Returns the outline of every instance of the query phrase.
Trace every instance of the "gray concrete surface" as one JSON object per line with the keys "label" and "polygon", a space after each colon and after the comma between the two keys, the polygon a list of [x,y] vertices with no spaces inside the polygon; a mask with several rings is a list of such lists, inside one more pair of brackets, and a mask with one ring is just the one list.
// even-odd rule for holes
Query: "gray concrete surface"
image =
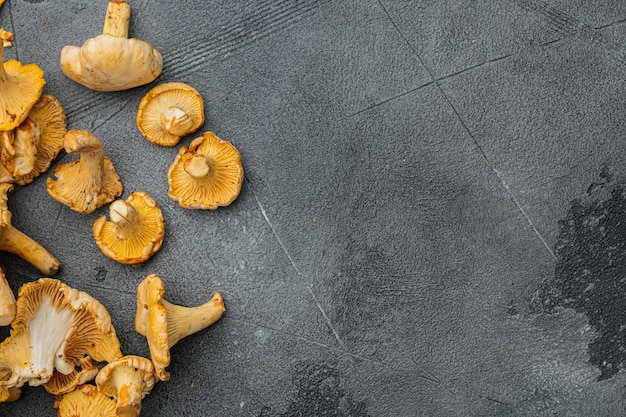
{"label": "gray concrete surface", "polygon": [[[46,193],[45,175],[9,194],[14,225],[46,246],[63,264],[57,278],[98,298],[110,311],[125,353],[148,356],[147,342],[133,328],[136,286],[149,273],[163,277],[169,301],[187,305],[201,304],[217,289],[224,294],[227,312],[217,324],[180,342],[172,349],[171,381],[158,384],[144,401],[142,416],[428,416],[625,416],[626,302],[626,174],[626,2],[615,0],[581,1],[541,0],[379,0],[133,1],[132,36],[150,41],[164,55],[164,72],[153,84],[118,93],[95,93],[69,80],[61,72],[57,59],[64,44],[78,45],[101,30],[106,1],[8,0],[0,10],[0,25],[15,33],[15,45],[5,56],[39,64],[47,74],[45,92],[57,96],[67,111],[69,129],[91,129],[100,139],[122,178],[125,196],[136,189],[148,192],[161,205],[167,226],[163,249],[139,268],[110,261],[95,247],[90,226],[107,208],[83,216],[52,200]],[[238,146],[247,173],[241,195],[231,206],[214,211],[184,210],[168,198],[165,174],[178,149],[155,147],[140,136],[134,121],[140,99],[155,83],[178,80],[195,86],[204,95],[207,129]],[[56,416],[52,397],[41,388],[26,387],[20,401],[0,405],[0,415]],[[14,290],[41,275],[18,258],[4,254],[0,259]],[[63,154],[56,163],[74,159]],[[180,141],[186,146],[197,134]]]}

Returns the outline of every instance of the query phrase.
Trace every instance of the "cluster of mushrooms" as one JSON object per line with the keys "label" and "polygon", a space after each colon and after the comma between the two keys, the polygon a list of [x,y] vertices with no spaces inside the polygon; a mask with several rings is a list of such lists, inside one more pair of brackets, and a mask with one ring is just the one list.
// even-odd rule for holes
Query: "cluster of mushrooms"
{"label": "cluster of mushrooms", "polygon": [[[134,417],[139,416],[142,400],[152,389],[157,381],[169,381],[170,348],[183,338],[215,323],[225,311],[222,295],[217,291],[208,302],[196,307],[179,306],[165,301],[163,281],[155,274],[148,275],[138,286],[135,330],[147,339],[151,358],[123,354],[109,314],[104,306],[90,295],[49,277],[59,271],[60,262],[38,243],[13,227],[7,203],[9,193],[15,185],[26,185],[48,170],[61,151],[79,156],[74,161],[57,165],[53,171],[54,178],[47,178],[47,192],[52,198],[79,213],[88,214],[109,203],[109,220],[103,215],[94,221],[92,231],[96,244],[104,255],[120,263],[136,266],[145,262],[161,248],[165,227],[161,211],[154,199],[142,191],[134,191],[125,199],[119,199],[123,190],[122,182],[99,139],[87,130],[67,130],[67,118],[56,97],[42,94],[45,83],[43,71],[35,64],[24,65],[14,59],[4,62],[3,51],[13,40],[12,34],[0,28],[0,108],[6,110],[0,113],[0,249],[22,257],[47,277],[22,285],[16,300],[0,268],[0,325],[11,325],[10,335],[0,345],[0,402],[16,401],[20,396],[22,385],[42,386],[57,398],[58,415],[75,417],[88,415]],[[60,66],[69,78],[95,91],[119,91],[147,84],[155,80],[162,71],[162,56],[148,42],[128,37],[130,6],[125,0],[110,0],[102,34],[86,41],[81,47],[67,46],[61,51]],[[179,150],[167,173],[168,196],[183,208],[211,210],[231,204],[239,194],[243,180],[243,169],[239,152],[231,143],[221,140],[212,132],[207,132]],[[167,82],[153,88],[141,99],[136,120],[139,131],[148,140],[157,146],[175,146],[185,136],[197,131],[204,124],[204,103],[200,92],[181,82]]]}

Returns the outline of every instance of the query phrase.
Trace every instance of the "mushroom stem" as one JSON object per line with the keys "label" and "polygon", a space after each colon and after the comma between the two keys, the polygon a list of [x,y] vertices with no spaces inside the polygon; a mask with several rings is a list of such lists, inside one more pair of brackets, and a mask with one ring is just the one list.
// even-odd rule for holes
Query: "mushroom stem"
{"label": "mushroom stem", "polygon": [[184,169],[191,177],[196,178],[203,178],[209,175],[210,171],[209,161],[204,156],[200,155],[196,155],[184,161]]}
{"label": "mushroom stem", "polygon": [[120,386],[117,395],[117,403],[116,412],[119,417],[135,417],[139,416],[141,409],[142,392],[139,386],[134,383],[130,382]]}
{"label": "mushroom stem", "polygon": [[61,263],[42,246],[31,238],[10,225],[6,225],[0,229],[0,250],[8,252],[18,256],[32,265],[42,273],[46,275],[53,275],[58,272]]}
{"label": "mushroom stem", "polygon": [[110,219],[115,224],[113,231],[117,236],[118,238],[123,239],[128,238],[136,227],[137,211],[129,204],[123,200],[117,200],[110,204]]}
{"label": "mushroom stem", "polygon": [[5,81],[7,77],[6,72],[4,68],[4,47],[10,46],[13,39],[13,34],[3,29],[0,29],[0,39],[1,43],[0,48],[0,81]]}
{"label": "mushroom stem", "polygon": [[187,307],[171,304],[165,300],[161,300],[161,304],[165,307],[167,320],[168,336],[168,343],[170,348],[183,338],[199,331],[211,325],[220,319],[225,310],[223,300],[221,293],[217,292],[213,296],[211,300],[204,304],[194,307]]}
{"label": "mushroom stem", "polygon": [[128,38],[129,24],[130,23],[131,9],[129,3],[123,0],[110,0],[107,8],[107,12],[104,23],[103,34],[108,34],[120,38]]}
{"label": "mushroom stem", "polygon": [[161,121],[165,129],[169,134],[182,137],[193,129],[194,122],[185,111],[176,106],[172,106],[165,110],[161,116]]}

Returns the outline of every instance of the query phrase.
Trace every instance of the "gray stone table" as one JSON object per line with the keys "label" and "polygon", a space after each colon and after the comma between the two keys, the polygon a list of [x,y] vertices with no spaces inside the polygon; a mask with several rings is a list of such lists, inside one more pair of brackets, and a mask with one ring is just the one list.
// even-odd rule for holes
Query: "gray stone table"
{"label": "gray stone table", "polygon": [[[47,173],[8,195],[14,225],[46,246],[63,264],[56,278],[99,299],[109,310],[125,354],[149,355],[146,340],[133,329],[137,284],[150,273],[162,277],[170,302],[195,306],[221,290],[228,310],[217,324],[181,341],[172,350],[171,381],[159,383],[143,403],[142,416],[346,416],[625,416],[626,295],[626,3],[621,0],[251,0],[132,0],[131,36],[150,41],[163,54],[164,70],[154,83],[122,92],[98,93],[66,79],[59,66],[60,50],[67,44],[79,45],[100,32],[107,1],[7,0],[0,10],[0,24],[17,37],[5,57],[42,66],[47,82],[44,92],[57,96],[68,114],[68,129],[89,129],[99,137],[125,185],[123,197],[138,189],[149,193],[162,208],[167,228],[163,247],[151,260],[136,268],[116,263],[98,251],[90,231],[94,219],[108,212],[106,206],[84,216],[53,200],[46,192]],[[196,86],[205,99],[206,120],[200,132],[211,130],[240,149],[246,174],[241,194],[232,205],[214,211],[186,210],[168,198],[166,172],[178,149],[158,147],[143,139],[134,122],[140,99],[152,86],[171,80]],[[54,398],[39,387],[25,387],[20,401],[0,405],[0,415],[55,416]],[[41,275],[21,259],[2,253],[0,260],[14,291]],[[54,164],[75,159],[63,152]],[[188,145],[198,134],[185,137],[178,146]]]}

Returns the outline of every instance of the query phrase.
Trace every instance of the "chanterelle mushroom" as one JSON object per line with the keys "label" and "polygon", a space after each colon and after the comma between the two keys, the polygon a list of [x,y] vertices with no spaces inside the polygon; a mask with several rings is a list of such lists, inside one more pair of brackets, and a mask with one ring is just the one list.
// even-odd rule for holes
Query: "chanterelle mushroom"
{"label": "chanterelle mushroom", "polygon": [[125,264],[138,265],[144,262],[160,249],[163,241],[165,226],[161,211],[156,203],[147,193],[139,191],[133,193],[125,200],[116,200],[109,206],[111,222],[106,220],[106,216],[102,216],[94,222],[92,230],[96,243],[103,253],[110,258]]}
{"label": "chanterelle mushroom", "polygon": [[47,170],[52,162],[58,155],[63,148],[63,137],[66,132],[67,119],[63,108],[60,103],[54,96],[45,94],[40,98],[30,111],[27,118],[23,123],[31,123],[35,137],[36,149],[34,165],[30,173],[23,175],[19,178],[16,178],[16,184],[23,185],[30,183],[38,176]]}
{"label": "chanterelle mushroom", "polygon": [[170,350],[178,341],[211,325],[221,318],[225,310],[221,294],[217,291],[209,302],[196,307],[186,307],[172,304],[163,299],[165,290],[162,280],[156,275],[152,274],[146,277],[140,284],[137,291],[137,310],[135,318],[135,328],[139,334],[146,336],[148,343],[157,378],[162,381],[169,380],[170,376],[165,369],[170,363]]}
{"label": "chanterelle mushroom", "polygon": [[140,414],[141,408],[141,400],[148,394],[149,394],[157,381],[154,371],[153,363],[148,359],[138,356],[128,355],[106,365],[98,374],[95,381],[98,388],[104,394],[117,400],[116,410],[119,417],[136,417]]}
{"label": "chanterelle mushroom", "polygon": [[84,384],[76,387],[76,389],[63,395],[55,402],[54,407],[58,409],[58,417],[118,417],[115,410],[116,406],[115,401],[98,390],[94,385],[88,384]]}
{"label": "chanterelle mushroom", "polygon": [[0,326],[6,326],[10,324],[15,317],[16,311],[16,300],[14,295],[7,281],[3,270],[0,267]]}
{"label": "chanterelle mushroom", "polygon": [[182,137],[198,130],[204,122],[204,102],[199,92],[189,85],[178,82],[169,82],[157,86],[150,90],[142,99],[139,106],[136,122],[139,130],[145,138],[156,145],[165,146],[175,146]]}
{"label": "chanterelle mushroom", "polygon": [[0,161],[14,179],[19,179],[31,173],[35,166],[37,147],[37,135],[33,124],[27,117],[19,126],[12,130],[1,132],[0,151]]}
{"label": "chanterelle mushroom", "polygon": [[104,152],[101,144],[97,137],[88,131],[84,130],[70,130],[64,136],[64,147],[67,153],[80,153],[79,159],[65,164],[58,165],[53,172],[57,180],[47,179],[47,191],[56,200],[68,206],[73,210],[82,213],[91,213],[99,207],[112,201],[122,193],[122,183],[110,159],[104,156]]}
{"label": "chanterelle mushroom", "polygon": [[5,251],[18,256],[28,262],[44,274],[49,275],[54,275],[60,269],[60,262],[53,256],[42,246],[34,240],[12,226],[11,221],[12,215],[8,208],[8,192],[13,189],[13,184],[2,183],[0,186],[0,251]]}
{"label": "chanterelle mushroom", "polygon": [[128,33],[131,11],[130,5],[125,0],[110,0],[108,6],[102,34],[87,40],[82,47],[72,46],[66,46],[61,50],[60,64],[63,71],[69,78],[89,88],[99,91],[116,91],[128,89],[149,83],[158,77],[162,70],[162,58],[159,52],[148,42],[133,38],[128,39]]}
{"label": "chanterelle mushroom", "polygon": [[226,206],[232,203],[240,193],[244,175],[240,154],[231,143],[221,140],[212,132],[206,132],[203,136],[193,140],[188,148],[183,146],[175,158],[167,173],[169,186],[169,197],[178,202],[181,207],[192,209],[216,209],[220,206]]}
{"label": "chanterelle mushroom", "polygon": [[0,46],[0,130],[4,131],[11,130],[18,126],[27,116],[29,111],[41,95],[45,82],[42,69],[35,64],[22,65],[19,61],[11,60],[4,62],[4,46],[8,44],[13,40],[13,36],[10,32],[0,29],[0,39],[3,43]]}

